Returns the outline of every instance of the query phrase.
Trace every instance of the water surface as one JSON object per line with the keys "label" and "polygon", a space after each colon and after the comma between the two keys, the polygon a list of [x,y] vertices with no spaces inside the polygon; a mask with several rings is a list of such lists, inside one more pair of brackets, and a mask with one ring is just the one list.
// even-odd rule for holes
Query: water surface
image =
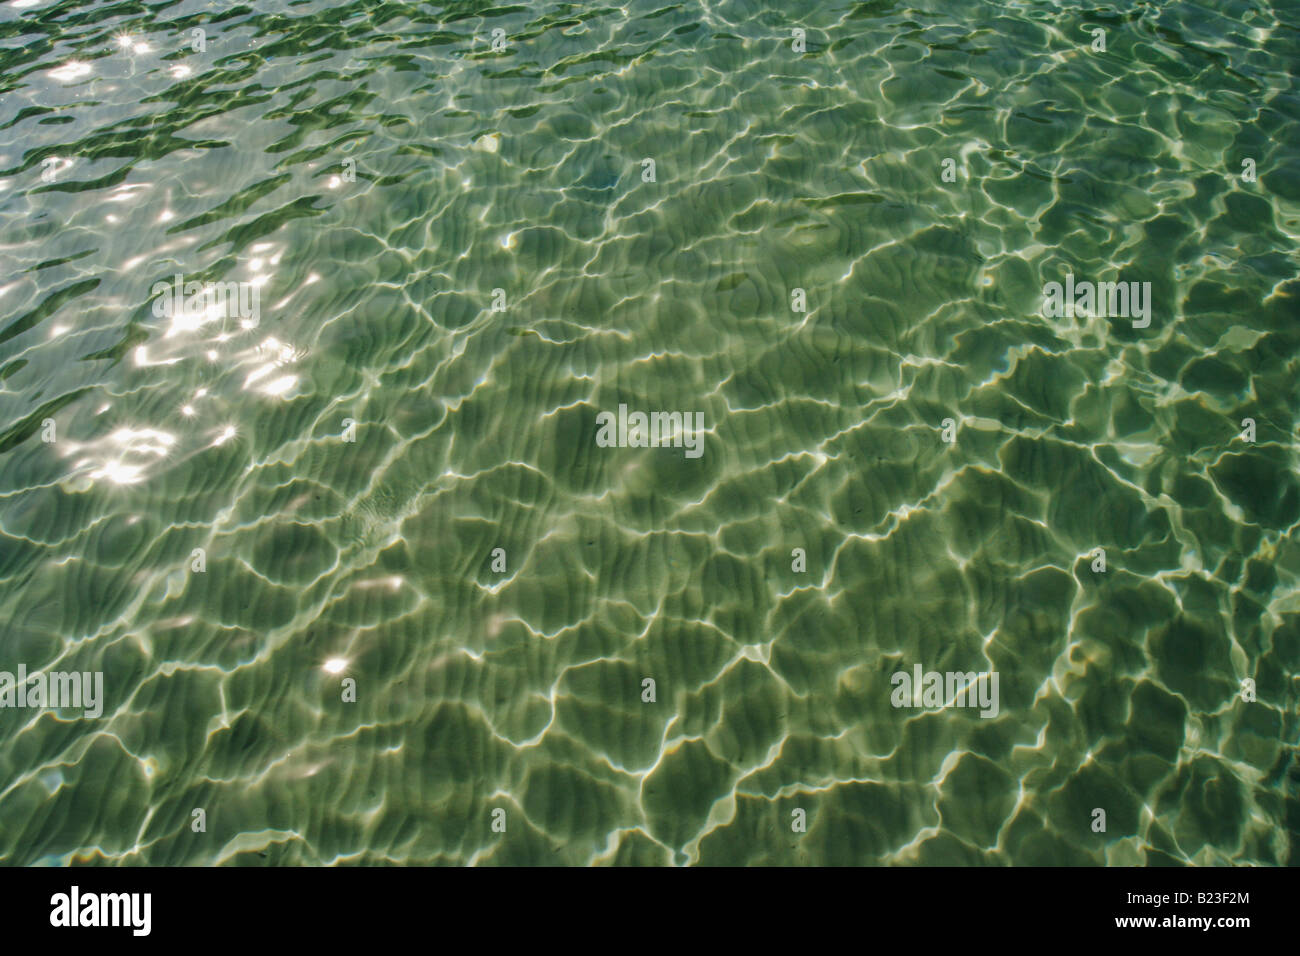
{"label": "water surface", "polygon": [[[0,670],[103,671],[104,715],[0,708],[0,859],[9,864],[1288,864],[1300,826],[1295,673],[1300,662],[1297,237],[1300,233],[1300,13],[1294,3],[823,3],[427,4],[384,2],[17,2],[0,7]],[[891,674],[924,670],[999,673],[1000,712],[891,707]],[[704,450],[596,447],[596,415],[619,408],[704,413]],[[1151,283],[1152,319],[1044,316],[1043,285],[1065,277]],[[154,287],[176,276],[256,284],[258,321],[155,309]]]}

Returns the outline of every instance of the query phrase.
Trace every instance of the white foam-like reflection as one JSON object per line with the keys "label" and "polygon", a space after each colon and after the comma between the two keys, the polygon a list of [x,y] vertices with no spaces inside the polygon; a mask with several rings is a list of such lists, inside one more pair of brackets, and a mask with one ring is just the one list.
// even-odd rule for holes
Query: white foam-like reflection
{"label": "white foam-like reflection", "polygon": [[91,472],[91,480],[107,480],[115,484],[134,484],[144,479],[143,468],[138,465],[131,465],[121,462],[110,462]]}
{"label": "white foam-like reflection", "polygon": [[72,476],[83,474],[92,482],[105,481],[119,485],[137,484],[148,477],[148,466],[168,456],[176,445],[177,437],[172,433],[156,429],[122,426],[103,438],[84,443],[70,441],[63,443],[65,452],[82,455],[74,464]]}
{"label": "white foam-like reflection", "polygon": [[71,60],[61,66],[48,71],[48,75],[53,79],[63,82],[69,82],[90,75],[93,71],[91,65],[78,60]]}
{"label": "white foam-like reflection", "polygon": [[299,377],[293,373],[268,378],[286,365],[296,362],[304,354],[291,345],[280,342],[276,337],[269,337],[251,352],[250,360],[257,366],[246,376],[243,387],[246,390],[254,389],[262,394],[274,397],[281,397],[289,393],[297,383]]}

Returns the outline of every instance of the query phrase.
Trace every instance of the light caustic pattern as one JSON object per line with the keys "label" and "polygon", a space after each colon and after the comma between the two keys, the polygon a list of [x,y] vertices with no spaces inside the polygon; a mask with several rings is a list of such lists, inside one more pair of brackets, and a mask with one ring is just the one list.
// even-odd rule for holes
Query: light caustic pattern
{"label": "light caustic pattern", "polygon": [[[1180,2],[1082,10],[1075,4],[640,2],[605,6],[283,2],[138,10],[17,0],[0,6],[0,667],[104,673],[104,715],[0,707],[0,860],[6,863],[1129,864],[1294,863],[1300,607],[1296,446],[1300,177],[1295,6]],[[619,408],[704,413],[703,452],[596,445],[596,417]],[[1151,283],[1152,321],[1044,313],[1043,285],[1065,278]],[[890,705],[892,673],[997,672],[998,712]],[[257,289],[257,315],[156,306],[155,285],[174,278]]]}

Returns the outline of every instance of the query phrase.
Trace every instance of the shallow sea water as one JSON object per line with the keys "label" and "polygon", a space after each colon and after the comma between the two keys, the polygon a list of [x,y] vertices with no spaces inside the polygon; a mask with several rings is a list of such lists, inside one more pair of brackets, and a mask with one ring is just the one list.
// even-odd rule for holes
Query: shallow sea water
{"label": "shallow sea water", "polygon": [[[1300,611],[1296,418],[1300,403],[1300,6],[1288,3],[623,3],[100,3],[17,0],[0,7],[0,671],[102,671],[105,712],[0,707],[0,861],[10,864],[1283,864],[1299,862],[1300,772],[1296,759]],[[1044,316],[1043,286],[1065,278],[1150,282],[1152,319]],[[999,674],[999,710],[893,707],[891,674],[924,670]],[[704,413],[703,450],[597,446],[598,414],[629,410]],[[258,288],[258,320],[154,308],[173,275]]]}

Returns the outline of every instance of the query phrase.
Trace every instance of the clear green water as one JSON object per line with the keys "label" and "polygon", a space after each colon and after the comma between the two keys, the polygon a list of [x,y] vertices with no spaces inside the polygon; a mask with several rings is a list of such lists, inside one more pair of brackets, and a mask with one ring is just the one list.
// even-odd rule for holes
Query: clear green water
{"label": "clear green water", "polygon": [[[1300,545],[1296,544],[1300,233],[1300,10],[1295,3],[701,3],[555,4],[17,2],[0,5],[0,667],[104,672],[104,713],[0,708],[0,859],[7,863],[1282,864],[1296,861]],[[891,707],[891,674],[914,667],[1000,674],[1000,713]],[[202,282],[260,282],[259,324],[155,315],[153,287],[179,273]],[[705,450],[596,447],[596,415],[618,409],[704,412]],[[1044,283],[1079,278],[1151,282],[1152,319],[1043,316]]]}

